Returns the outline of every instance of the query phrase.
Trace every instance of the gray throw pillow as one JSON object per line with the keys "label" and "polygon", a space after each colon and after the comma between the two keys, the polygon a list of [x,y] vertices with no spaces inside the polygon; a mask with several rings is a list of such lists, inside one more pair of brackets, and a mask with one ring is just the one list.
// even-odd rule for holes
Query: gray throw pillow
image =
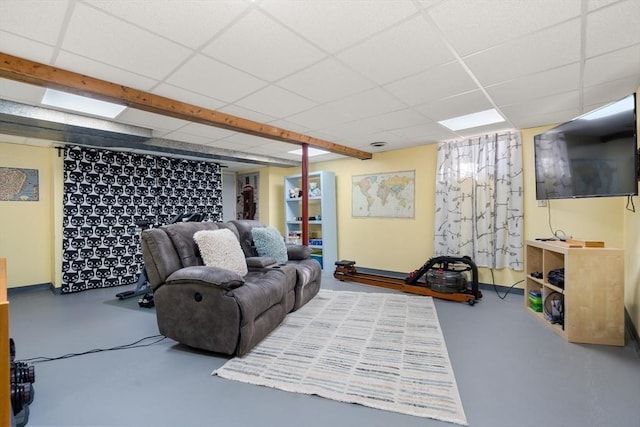
{"label": "gray throw pillow", "polygon": [[285,263],[288,261],[287,250],[283,239],[278,230],[273,227],[255,227],[251,230],[256,250],[261,257],[267,257],[274,258],[279,263]]}

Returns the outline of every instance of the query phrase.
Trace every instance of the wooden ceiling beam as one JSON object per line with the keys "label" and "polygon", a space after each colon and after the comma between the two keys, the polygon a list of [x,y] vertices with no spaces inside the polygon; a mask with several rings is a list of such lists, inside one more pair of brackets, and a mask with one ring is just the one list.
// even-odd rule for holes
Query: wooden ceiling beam
{"label": "wooden ceiling beam", "polygon": [[306,144],[327,151],[364,160],[373,158],[370,153],[295,132],[182,102],[84,75],[28,60],[0,52],[0,77],[29,84],[50,88],[106,101],[149,112],[265,138],[300,145]]}

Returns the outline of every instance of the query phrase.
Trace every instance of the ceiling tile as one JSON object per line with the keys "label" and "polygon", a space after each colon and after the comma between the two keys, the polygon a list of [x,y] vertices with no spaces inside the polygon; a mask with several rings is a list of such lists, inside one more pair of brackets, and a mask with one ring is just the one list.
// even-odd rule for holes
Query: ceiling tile
{"label": "ceiling tile", "polygon": [[429,9],[428,13],[459,55],[464,56],[494,46],[502,44],[506,42],[579,16],[581,11],[580,1],[571,0],[567,1],[547,0],[525,1],[518,1],[516,6],[513,1],[495,1],[457,0],[442,2]]}
{"label": "ceiling tile", "polygon": [[337,56],[342,61],[353,69],[380,84],[388,83],[418,72],[453,60],[454,56],[442,42],[438,32],[421,16],[417,16],[370,38],[366,41],[344,51]]}
{"label": "ceiling tile", "polygon": [[[375,152],[388,151],[393,149],[393,142],[397,140],[397,136],[393,133],[382,130],[376,130],[365,135],[349,138],[348,141],[341,140],[342,143],[348,142],[349,145],[367,152]],[[387,142],[387,145],[380,147],[376,147],[369,145],[373,142]]]}
{"label": "ceiling tile", "polygon": [[312,130],[322,129],[330,126],[351,121],[348,117],[327,106],[322,106],[322,105],[289,117],[286,120],[297,125],[300,125],[309,129]]}
{"label": "ceiling tile", "polygon": [[249,7],[249,4],[235,0],[198,1],[181,2],[180,5],[185,7],[178,7],[178,3],[171,1],[133,1],[111,0],[84,0],[93,6],[171,40],[195,49],[200,47],[232,22]]}
{"label": "ceiling tile", "polygon": [[165,134],[162,138],[170,140],[174,140],[184,142],[188,142],[188,143],[205,145],[213,139],[203,136],[199,135],[195,135],[179,131],[170,132]]}
{"label": "ceiling tile", "polygon": [[207,125],[196,123],[190,123],[185,126],[180,128],[179,132],[181,133],[203,137],[209,140],[216,140],[226,138],[235,134],[235,132],[225,129]]}
{"label": "ceiling tile", "polygon": [[133,88],[140,90],[147,91],[156,85],[158,81],[141,75],[136,73],[125,70],[81,56],[76,55],[62,50],[57,56],[54,65],[62,69],[71,70],[99,79]]}
{"label": "ceiling tile", "polygon": [[586,34],[586,56],[591,57],[609,51],[640,43],[640,30],[638,27],[638,21],[640,17],[640,3],[636,0],[629,0],[610,5],[609,7],[599,9],[587,15]]}
{"label": "ceiling tile", "polygon": [[166,81],[171,84],[206,96],[227,102],[232,102],[266,86],[265,82],[245,73],[202,55],[198,55],[192,58],[170,76]]}
{"label": "ceiling tile", "polygon": [[471,138],[492,133],[504,132],[508,131],[513,130],[513,126],[506,122],[500,122],[502,123],[497,123],[479,127],[456,131],[455,133],[459,135],[459,138]]}
{"label": "ceiling tile", "polygon": [[264,121],[264,122],[272,126],[278,127],[290,131],[305,134],[310,134],[311,130],[307,127],[294,122],[283,119],[276,119],[278,120]]}
{"label": "ceiling tile", "polygon": [[28,1],[20,0],[2,0],[0,3],[0,28],[4,31],[30,39],[51,45],[56,45],[61,32],[67,11],[69,2],[65,0],[54,1],[48,0],[32,0]]}
{"label": "ceiling tile", "polygon": [[433,101],[413,108],[433,121],[438,121],[482,111],[492,108],[494,107],[481,90],[475,90],[458,95]]}
{"label": "ceiling tile", "polygon": [[295,150],[300,148],[300,146],[296,144],[283,143],[278,141],[269,140],[257,146],[251,148],[251,152],[257,154],[276,156],[279,154],[287,153],[289,151]]}
{"label": "ceiling tile", "polygon": [[322,0],[289,1],[273,0],[264,0],[259,6],[271,15],[324,50],[334,53],[368,37],[384,29],[417,12],[416,7],[409,1],[388,0],[364,1]]}
{"label": "ceiling tile", "polygon": [[580,63],[576,63],[566,66],[530,75],[487,87],[486,91],[497,106],[515,103],[546,96],[556,93],[560,93],[578,89],[580,85]]}
{"label": "ceiling tile", "polygon": [[292,73],[322,59],[325,55],[324,53],[297,35],[260,12],[254,10],[235,24],[203,49],[202,53],[251,74],[260,76],[265,80],[274,81]]}
{"label": "ceiling tile", "polygon": [[11,80],[0,78],[0,96],[2,99],[30,105],[40,106],[45,90],[43,87],[32,85]]}
{"label": "ceiling tile", "polygon": [[217,110],[227,104],[222,101],[187,90],[168,84],[163,83],[156,87],[151,92],[157,95],[172,99],[197,106],[213,110]]}
{"label": "ceiling tile", "polygon": [[558,94],[542,97],[524,102],[519,102],[501,107],[501,111],[508,116],[515,127],[520,128],[533,127],[543,125],[549,123],[541,120],[547,120],[550,115],[559,113],[564,117],[570,114],[570,118],[575,117],[580,110],[580,98],[578,89]]}
{"label": "ceiling tile", "polygon": [[374,88],[358,94],[350,96],[340,100],[329,103],[327,106],[342,115],[351,119],[358,119],[373,116],[405,108],[405,106],[399,101],[380,88]]}
{"label": "ceiling tile", "polygon": [[583,100],[583,104],[588,107],[585,112],[598,106],[621,99],[626,96],[637,91],[640,86],[640,74],[632,77],[617,80],[594,86],[587,87],[584,89]]}
{"label": "ceiling tile", "polygon": [[269,86],[250,95],[234,104],[251,110],[263,112],[268,115],[275,117],[282,118],[295,114],[313,107],[315,104],[307,99],[281,88],[273,86]]}
{"label": "ceiling tile", "polygon": [[[190,51],[179,45],[92,8],[78,2],[75,7],[62,43],[62,48],[66,51],[90,58],[122,69],[134,71],[138,74],[158,79],[163,78],[188,56]],[[83,70],[72,70],[78,72]]]}
{"label": "ceiling tile", "polygon": [[587,0],[588,4],[588,11],[592,11],[609,5],[617,2],[621,0]]}
{"label": "ceiling tile", "polygon": [[451,63],[431,69],[413,76],[408,77],[402,80],[384,86],[388,91],[403,101],[409,106],[414,106],[423,104],[447,97],[477,89],[477,86],[461,65],[455,61]]}
{"label": "ceiling tile", "polygon": [[[38,62],[48,64],[55,51],[53,47],[31,40],[0,30],[0,51],[8,54]],[[2,21],[0,18],[0,28],[2,28]]]}
{"label": "ceiling tile", "polygon": [[510,113],[512,116],[512,121],[518,129],[522,129],[548,125],[554,125],[571,120],[579,115],[581,111],[577,108],[561,111],[534,113],[527,109],[526,106],[515,107],[515,105]]}
{"label": "ceiling tile", "polygon": [[442,1],[440,0],[417,0],[421,7],[425,9],[426,9],[433,6],[433,5],[437,4]]}
{"label": "ceiling tile", "polygon": [[328,102],[366,90],[374,86],[374,83],[355,72],[331,57],[326,59],[279,81],[277,85],[319,103]]}
{"label": "ceiling tile", "polygon": [[273,142],[272,140],[242,133],[236,133],[228,137],[214,142],[215,145],[219,147],[234,150],[241,150],[247,148],[255,147],[263,144],[269,142]]}
{"label": "ceiling tile", "polygon": [[381,123],[371,123],[370,119],[363,119],[328,127],[323,129],[321,131],[331,136],[331,139],[337,139],[341,138],[346,139],[368,135],[375,131],[381,131],[383,128]]}
{"label": "ceiling tile", "polygon": [[623,78],[635,76],[640,76],[640,43],[636,45],[607,54],[602,55],[587,59],[584,66],[584,86],[592,86]]}
{"label": "ceiling tile", "polygon": [[409,107],[404,109],[390,112],[360,120],[359,124],[368,128],[380,128],[388,131],[392,131],[395,129],[424,124],[431,121],[426,118]]}
{"label": "ceiling tile", "polygon": [[464,58],[465,62],[482,85],[490,85],[576,62],[580,60],[580,20],[576,19],[565,23],[501,45]]}
{"label": "ceiling tile", "polygon": [[263,123],[269,122],[274,120],[274,117],[263,113],[244,108],[234,104],[229,104],[217,110],[220,112],[238,117],[245,119]]}
{"label": "ceiling tile", "polygon": [[456,134],[436,123],[426,123],[421,125],[408,127],[400,129],[395,129],[392,133],[403,138],[415,141],[420,141],[429,142],[442,140],[453,139],[457,137]]}
{"label": "ceiling tile", "polygon": [[[183,120],[130,108],[128,108],[120,114],[117,121],[151,129],[158,130],[160,134],[162,134],[182,128],[190,122]],[[157,136],[154,132],[154,136]]]}

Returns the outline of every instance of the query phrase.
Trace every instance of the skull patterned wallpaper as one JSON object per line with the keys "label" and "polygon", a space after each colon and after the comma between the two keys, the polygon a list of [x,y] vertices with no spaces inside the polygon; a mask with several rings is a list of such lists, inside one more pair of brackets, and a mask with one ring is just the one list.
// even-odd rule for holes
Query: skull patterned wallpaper
{"label": "skull patterned wallpaper", "polygon": [[178,214],[189,212],[205,213],[205,220],[222,221],[222,183],[220,165],[215,163],[78,147],[66,147],[64,162],[64,186],[62,293],[70,293],[89,289],[136,284],[143,264],[136,221],[146,220],[153,225],[167,224]]}

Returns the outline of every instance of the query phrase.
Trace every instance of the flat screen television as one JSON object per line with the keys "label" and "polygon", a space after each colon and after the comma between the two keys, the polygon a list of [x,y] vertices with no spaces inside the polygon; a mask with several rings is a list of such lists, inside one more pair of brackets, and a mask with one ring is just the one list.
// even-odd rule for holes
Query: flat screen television
{"label": "flat screen television", "polygon": [[545,132],[534,136],[536,200],[618,196],[632,196],[638,194],[638,176],[637,121],[635,93],[616,102],[606,105],[553,128]]}

